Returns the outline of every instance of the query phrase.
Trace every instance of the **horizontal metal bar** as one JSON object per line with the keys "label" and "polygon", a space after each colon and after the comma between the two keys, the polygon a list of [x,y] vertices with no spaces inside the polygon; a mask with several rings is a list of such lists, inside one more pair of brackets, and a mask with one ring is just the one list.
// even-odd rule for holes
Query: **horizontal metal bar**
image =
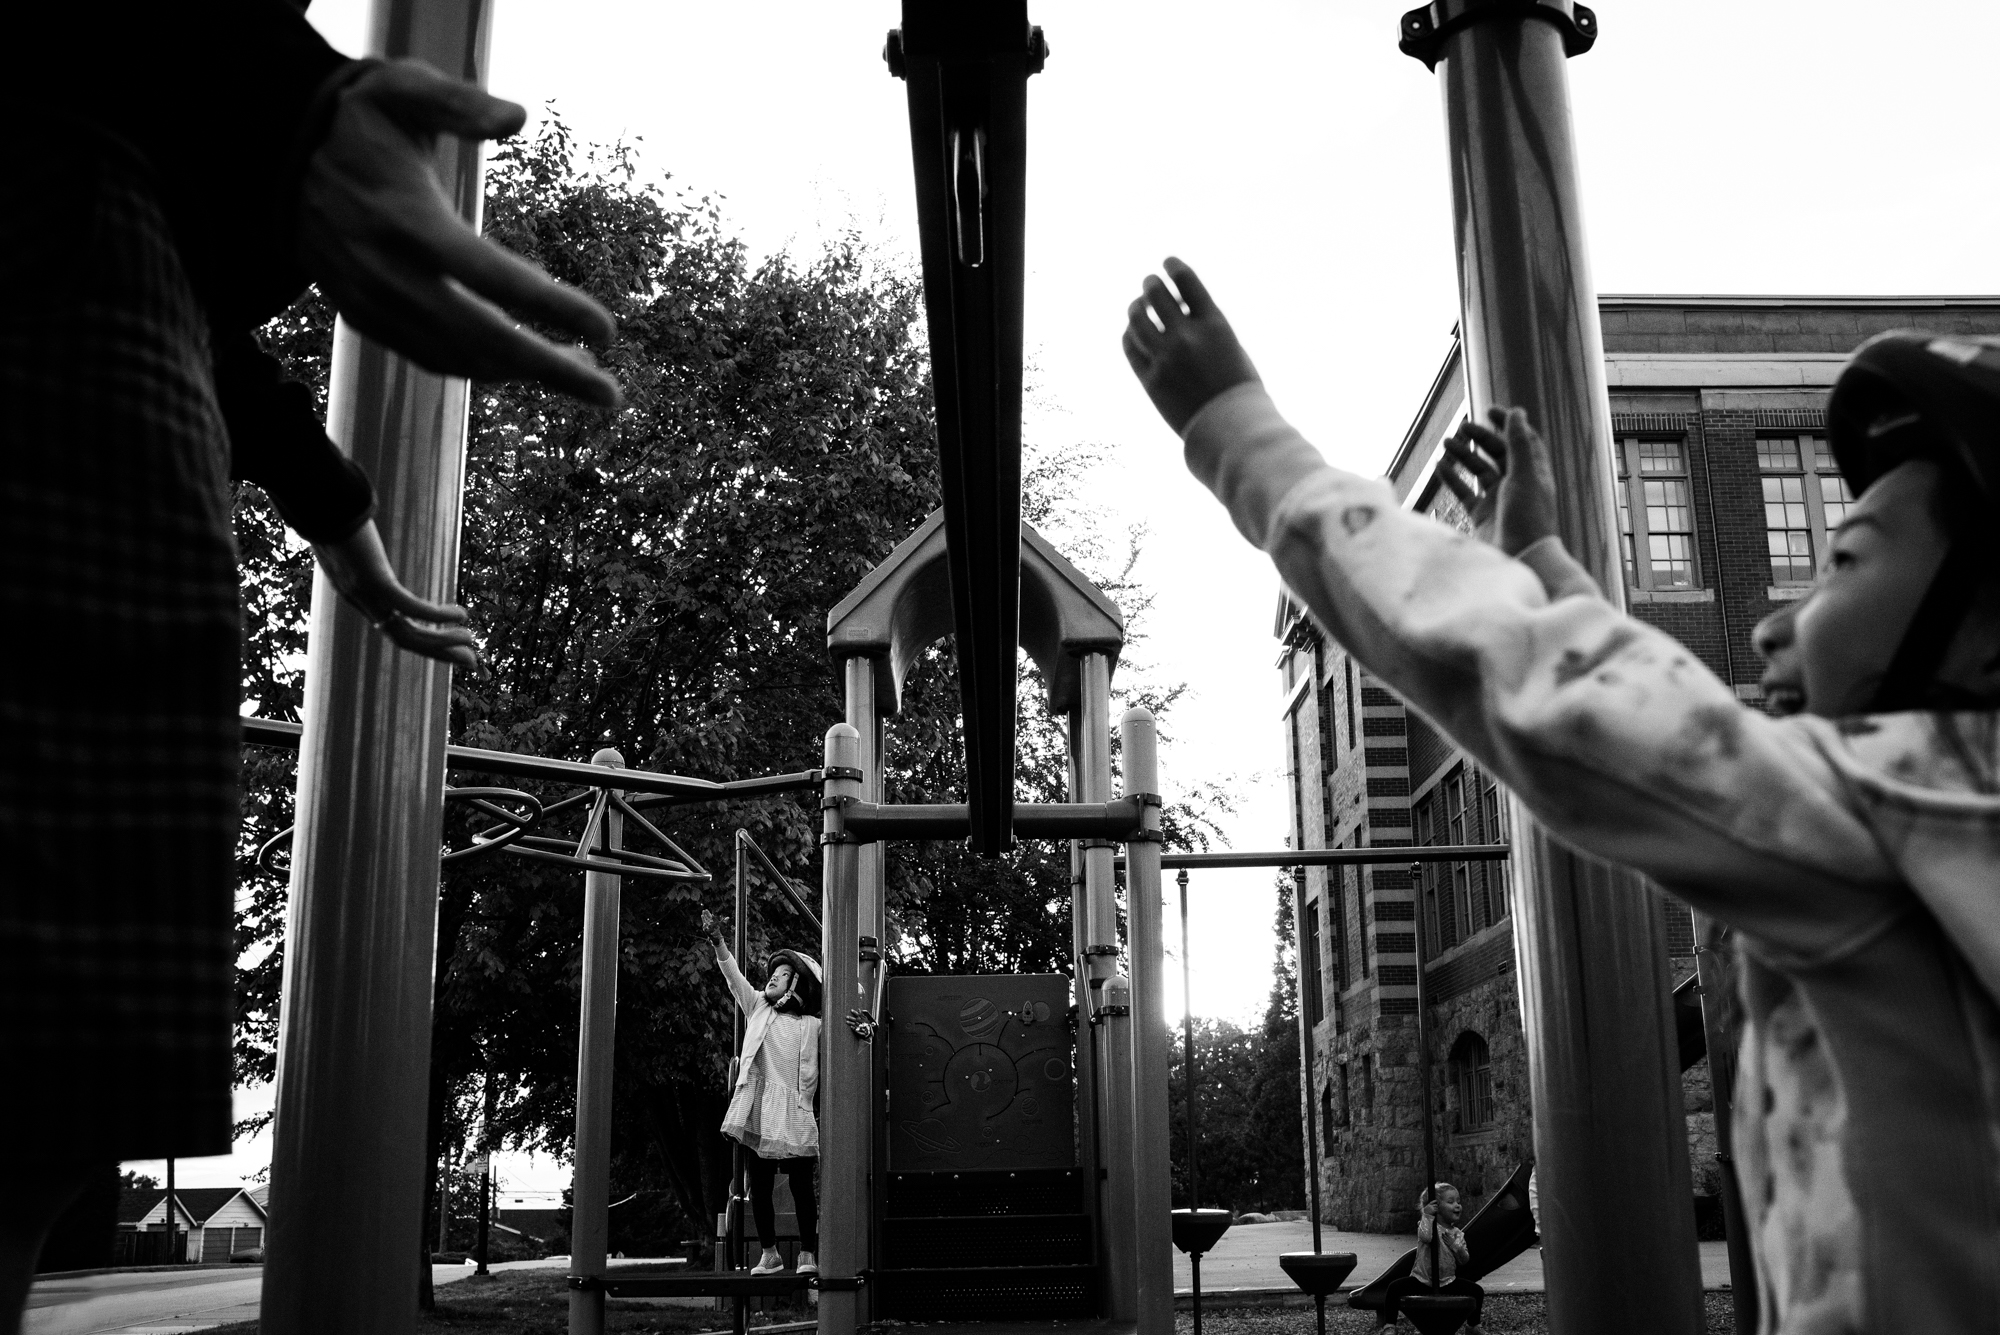
{"label": "horizontal metal bar", "polygon": [[[822,777],[817,769],[745,780],[717,782],[640,770],[620,769],[461,746],[447,746],[445,768],[567,783],[648,795],[632,805],[653,806],[665,801],[697,802],[752,797],[821,787]],[[298,750],[302,728],[299,724],[250,716],[240,719],[243,743]]]}
{"label": "horizontal metal bar", "polygon": [[[1485,844],[1349,849],[1291,850],[1209,853],[1165,853],[1161,859],[1162,868],[1277,868],[1333,865],[1504,861],[1510,854],[1509,844]],[[1121,868],[1125,862],[1122,855],[1116,861]]]}
{"label": "horizontal metal bar", "polygon": [[[1061,804],[1015,804],[1013,828],[1016,838],[1080,839],[1097,838],[1121,840],[1140,829],[1144,806],[1137,799],[1126,798],[1107,803]],[[859,841],[953,839],[971,836],[971,817],[967,804],[899,805],[851,802],[844,807],[844,830]]]}

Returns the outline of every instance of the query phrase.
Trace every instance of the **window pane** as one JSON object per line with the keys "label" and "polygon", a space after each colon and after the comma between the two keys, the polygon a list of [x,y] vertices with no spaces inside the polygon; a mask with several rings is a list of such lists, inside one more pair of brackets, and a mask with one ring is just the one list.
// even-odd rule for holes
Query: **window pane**
{"label": "window pane", "polygon": [[1684,472],[1681,443],[1677,441],[1642,441],[1638,442],[1639,467],[1642,474],[1676,474]]}
{"label": "window pane", "polygon": [[1838,465],[1831,450],[1830,443],[1825,437],[1815,436],[1810,439],[1815,471],[1828,472],[1838,472]]}
{"label": "window pane", "polygon": [[1758,463],[1762,471],[1796,471],[1800,469],[1800,455],[1797,437],[1779,438],[1759,438],[1757,442]]}
{"label": "window pane", "polygon": [[1806,478],[1798,477],[1767,477],[1762,480],[1768,550],[1771,562],[1773,582],[1779,584],[1811,583],[1813,575],[1813,557],[1809,518],[1805,501]]}
{"label": "window pane", "polygon": [[1636,570],[1631,515],[1629,501],[1629,484],[1622,476],[1616,488],[1621,548],[1626,581],[1630,586],[1638,583]]}
{"label": "window pane", "polygon": [[1820,488],[1826,529],[1829,535],[1843,522],[1855,498],[1845,479],[1835,475],[1822,474],[1818,479]]}
{"label": "window pane", "polygon": [[1692,535],[1692,515],[1687,482],[1676,479],[1649,479],[1642,482],[1649,533],[1648,556],[1655,588],[1691,588],[1694,584],[1694,559]]}

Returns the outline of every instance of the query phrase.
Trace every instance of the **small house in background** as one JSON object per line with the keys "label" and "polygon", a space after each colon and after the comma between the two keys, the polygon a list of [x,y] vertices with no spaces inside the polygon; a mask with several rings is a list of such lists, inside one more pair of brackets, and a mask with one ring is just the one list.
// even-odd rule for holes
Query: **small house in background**
{"label": "small house in background", "polygon": [[[265,1206],[243,1187],[177,1188],[174,1229],[186,1235],[185,1252],[176,1250],[175,1258],[194,1263],[227,1263],[233,1255],[262,1247],[267,1217]],[[165,1190],[157,1188],[137,1188],[123,1193],[117,1218],[120,1234],[163,1233],[167,1228],[168,1213]],[[172,1263],[164,1255],[155,1263]]]}

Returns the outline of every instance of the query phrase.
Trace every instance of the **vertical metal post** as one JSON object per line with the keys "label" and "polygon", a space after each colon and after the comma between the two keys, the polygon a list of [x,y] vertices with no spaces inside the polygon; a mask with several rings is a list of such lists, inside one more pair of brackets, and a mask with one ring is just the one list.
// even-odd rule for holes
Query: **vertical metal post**
{"label": "vertical metal post", "polygon": [[[1417,1059],[1419,1071],[1424,1157],[1424,1197],[1435,1200],[1432,1194],[1438,1179],[1435,1138],[1435,1099],[1432,1077],[1427,978],[1428,950],[1425,913],[1422,901],[1422,864],[1412,863],[1410,869],[1413,888],[1416,892],[1415,932],[1416,962]],[[1434,1215],[1429,1247],[1431,1284],[1438,1287],[1441,1219]]]}
{"label": "vertical metal post", "polygon": [[861,797],[860,738],[854,727],[842,722],[827,730],[824,749],[822,954],[824,979],[821,1081],[821,1288],[818,1315],[819,1335],[854,1335],[859,1315],[858,1282],[866,1265],[867,1157],[871,1136],[868,1047],[851,1036],[843,1020],[850,1009],[863,1004],[859,973],[859,848],[845,832],[843,802]]}
{"label": "vertical metal post", "polygon": [[[581,967],[581,1003],[573,1169],[570,1277],[602,1280],[607,1264],[615,1020],[618,974],[622,879],[617,873],[590,871],[586,873]],[[605,1323],[604,1293],[600,1287],[570,1290],[568,1335],[602,1335]],[[611,852],[622,848],[622,814],[609,802],[610,790],[600,790],[593,816],[592,847]],[[591,764],[616,769],[625,767],[621,754],[607,747],[593,755]]]}
{"label": "vertical metal post", "polygon": [[1705,914],[1692,913],[1696,958],[1712,1096],[1728,1260],[1730,1269],[1736,1335],[1756,1335],[1760,1319],[1757,1277],[1733,1150],[1733,1107],[1737,1069],[1737,1045],[1741,1032],[1733,954],[1728,928]]}
{"label": "vertical metal post", "polygon": [[480,1201],[476,1253],[476,1275],[484,1276],[489,1274],[489,1254],[493,1177],[489,1150],[481,1156],[482,1167],[480,1179]]}
{"label": "vertical metal post", "polygon": [[[1656,898],[1637,876],[1581,857],[1549,837],[1514,805],[1515,942],[1529,1063],[1550,1328],[1561,1335],[1618,1329],[1631,1335],[1691,1335],[1702,1328],[1699,1274],[1663,925]],[[1623,605],[1601,327],[1583,232],[1564,49],[1583,50],[1596,35],[1596,17],[1584,6],[1490,4],[1450,8],[1436,42],[1415,49],[1445,6],[1413,11],[1402,20],[1405,48],[1436,63],[1448,136],[1469,410],[1519,405],[1551,444],[1562,540],[1617,605]],[[1650,1283],[1630,1283],[1631,1255],[1648,1256]]]}
{"label": "vertical metal post", "polygon": [[1188,1178],[1188,1207],[1191,1212],[1199,1210],[1198,1125],[1197,1095],[1199,1082],[1193,1026],[1191,995],[1190,939],[1188,913],[1188,871],[1183,867],[1178,874],[1178,881],[1183,963],[1184,1005],[1184,1077]]}
{"label": "vertical metal post", "polygon": [[[732,1271],[747,1268],[744,1213],[747,1207],[747,1147],[732,1138],[730,1194],[726,1209],[726,1268]],[[748,950],[748,853],[744,843],[744,832],[739,829],[735,843],[733,953],[740,968]],[[747,1020],[740,1007],[735,1007],[731,1056],[728,1067],[730,1090],[734,1091]],[[748,1302],[743,1294],[732,1297],[732,1328],[735,1335],[743,1335],[747,1328]]]}
{"label": "vertical metal post", "polygon": [[[885,723],[877,695],[879,663],[863,655],[844,661],[845,719],[857,732],[857,766],[862,773],[858,795],[865,801],[884,801],[883,778]],[[858,966],[858,986],[864,999],[859,1004],[871,1010],[883,964],[879,954],[887,949],[886,906],[886,846],[879,841],[860,846],[857,855],[857,935],[875,938],[878,959]],[[876,1130],[883,1091],[877,1079],[877,1053],[864,1049],[860,1070],[864,1088],[863,1102],[870,1112],[867,1135],[862,1142],[859,1174],[865,1188],[863,1204],[868,1227],[861,1234],[859,1268],[870,1268],[876,1263],[877,1199],[883,1189],[875,1174],[886,1171],[886,1163],[876,1164]],[[864,1288],[855,1297],[857,1323],[872,1320],[872,1295]],[[844,1014],[828,1008],[824,1023],[844,1029]],[[888,1035],[880,1035],[881,1047],[888,1048]]]}
{"label": "vertical metal post", "polygon": [[1315,1086],[1313,1053],[1314,1037],[1306,1003],[1307,987],[1306,968],[1317,968],[1317,960],[1308,962],[1305,955],[1303,924],[1306,910],[1304,870],[1294,868],[1294,929],[1299,968],[1297,1010],[1300,1047],[1303,1117],[1307,1155],[1309,1201],[1312,1215],[1313,1248],[1316,1255],[1322,1251],[1322,1233],[1320,1187],[1320,1151],[1314,1109]]}
{"label": "vertical metal post", "polygon": [[168,1265],[184,1262],[185,1257],[179,1253],[177,1242],[179,1215],[176,1184],[176,1161],[171,1155],[166,1161],[165,1227],[167,1231],[166,1256]]}
{"label": "vertical metal post", "polygon": [[[270,1335],[394,1335],[414,1328],[424,1207],[437,882],[450,685],[449,667],[396,648],[339,599],[321,572],[314,584],[289,907],[271,1185],[287,1204],[269,1223],[260,1320]],[[432,374],[360,337],[342,321],[336,327],[330,376],[328,432],[375,480],[378,522],[391,564],[413,593],[442,602],[455,597],[468,382]],[[489,0],[374,0],[367,54],[420,58],[448,74],[483,84],[491,14]],[[463,218],[478,223],[482,177],[479,145],[442,135],[435,148],[446,191]]]}
{"label": "vertical metal post", "polygon": [[[1137,1174],[1135,1124],[1136,1108],[1131,1017],[1103,1013],[1118,961],[1114,847],[1108,840],[1094,839],[1081,842],[1087,931],[1085,957],[1093,980],[1103,980],[1097,1041],[1104,1098],[1103,1218],[1106,1315],[1116,1321],[1135,1321],[1137,1314],[1137,1270],[1135,1192]],[[1107,655],[1092,652],[1081,657],[1079,702],[1072,716],[1071,740],[1076,781],[1073,801],[1099,804],[1111,799],[1109,691],[1110,661]]]}
{"label": "vertical metal post", "polygon": [[1138,1335],[1171,1335],[1174,1323],[1170,1182],[1170,1147],[1168,1075],[1171,1036],[1165,1021],[1164,921],[1161,888],[1161,808],[1156,723],[1150,710],[1134,708],[1125,711],[1119,722],[1125,795],[1144,800],[1141,831],[1127,846],[1128,959],[1132,986],[1132,1059],[1135,1106],[1131,1138],[1135,1146],[1134,1235]]}

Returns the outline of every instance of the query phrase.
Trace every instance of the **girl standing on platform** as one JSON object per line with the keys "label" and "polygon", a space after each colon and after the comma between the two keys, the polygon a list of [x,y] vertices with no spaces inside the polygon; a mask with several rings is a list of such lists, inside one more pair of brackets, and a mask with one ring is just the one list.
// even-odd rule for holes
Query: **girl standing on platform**
{"label": "girl standing on platform", "polygon": [[775,1274],[785,1269],[777,1248],[773,1192],[777,1171],[784,1170],[791,1187],[800,1235],[798,1274],[817,1273],[817,1216],[814,1180],[819,1140],[814,1106],[818,1083],[821,969],[813,958],[786,948],[770,956],[762,989],[751,984],[738,967],[712,913],[704,912],[700,923],[714,945],[717,962],[747,1020],[732,1096],[721,1130],[747,1148],[752,1210],[762,1254],[751,1274]]}

